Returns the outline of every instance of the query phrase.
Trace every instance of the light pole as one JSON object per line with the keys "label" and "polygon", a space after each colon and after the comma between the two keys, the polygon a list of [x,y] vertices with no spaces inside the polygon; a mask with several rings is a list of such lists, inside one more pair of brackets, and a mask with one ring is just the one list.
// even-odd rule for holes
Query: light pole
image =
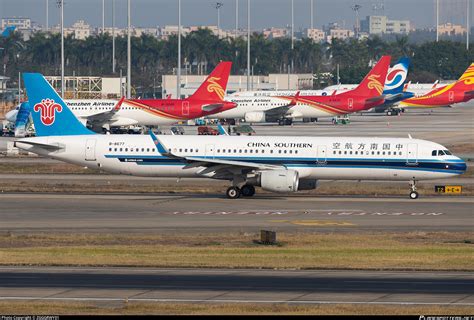
{"label": "light pole", "polygon": [[439,0],[436,0],[436,42],[440,41],[439,40]]}
{"label": "light pole", "polygon": [[247,0],[247,15],[248,19],[247,24],[247,91],[250,91],[250,17],[250,0]]}
{"label": "light pole", "polygon": [[181,89],[180,91],[181,85],[181,0],[178,0],[178,59],[177,80],[177,88],[176,95],[177,93],[177,98],[180,99],[181,95]]}
{"label": "light pole", "polygon": [[467,4],[467,9],[466,30],[467,34],[466,39],[466,50],[469,50],[469,36],[470,20],[469,22],[470,16],[470,0],[466,0]]}
{"label": "light pole", "polygon": [[60,15],[61,35],[61,97],[64,98],[65,85],[64,82],[64,0],[57,0],[57,5],[60,9]]}
{"label": "light pole", "polygon": [[104,34],[105,32],[105,4],[105,0],[102,0],[102,32],[100,33]]}
{"label": "light pole", "polygon": [[239,5],[239,0],[236,0],[236,4],[235,19],[235,36],[237,39],[238,35],[238,31],[239,23],[238,19],[239,13],[238,15]]}
{"label": "light pole", "polygon": [[217,28],[219,32],[220,29],[220,9],[223,5],[224,4],[220,2],[216,2],[215,7],[217,10]]}
{"label": "light pole", "polygon": [[115,74],[115,67],[116,63],[115,58],[115,0],[112,0],[112,73]]}
{"label": "light pole", "polygon": [[131,99],[131,3],[130,5],[131,0],[127,0],[127,20],[128,24],[127,29],[127,99]]}
{"label": "light pole", "polygon": [[291,0],[291,50],[295,49],[294,48],[294,0]]}
{"label": "light pole", "polygon": [[314,27],[314,16],[313,18],[314,12],[314,1],[312,0],[310,0],[311,7],[310,10],[311,11],[310,28],[313,29]]}
{"label": "light pole", "polygon": [[50,30],[49,29],[49,0],[46,0],[46,31]]}

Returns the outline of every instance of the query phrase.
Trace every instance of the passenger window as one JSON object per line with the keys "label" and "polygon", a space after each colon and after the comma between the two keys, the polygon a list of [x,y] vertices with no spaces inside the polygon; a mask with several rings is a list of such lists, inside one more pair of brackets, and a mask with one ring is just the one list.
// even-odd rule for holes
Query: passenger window
{"label": "passenger window", "polygon": [[273,150],[270,150],[270,153],[273,154]]}
{"label": "passenger window", "polygon": [[261,153],[265,153],[265,150],[261,150]]}
{"label": "passenger window", "polygon": [[113,151],[112,150],[112,148],[109,148],[109,152]]}
{"label": "passenger window", "polygon": [[187,152],[188,149],[186,148],[185,150],[184,148],[184,152]]}
{"label": "passenger window", "polygon": [[344,154],[347,155],[347,151],[344,151]]}
{"label": "passenger window", "polygon": [[120,152],[122,152],[122,150],[124,149],[120,148]]}
{"label": "passenger window", "polygon": [[282,152],[282,150],[278,150],[278,153],[281,154]]}
{"label": "passenger window", "polygon": [[380,151],[377,151],[377,155],[380,155]]}
{"label": "passenger window", "polygon": [[[179,149],[179,152],[182,152],[182,149]],[[147,150],[148,152],[148,149]],[[218,151],[219,153],[219,150]]]}
{"label": "passenger window", "polygon": [[295,154],[299,153],[298,152],[298,150],[295,150]]}
{"label": "passenger window", "polygon": [[145,149],[143,148],[141,150],[143,153]]}
{"label": "passenger window", "polygon": [[342,154],[342,151],[339,151],[339,154]]}
{"label": "passenger window", "polygon": [[149,152],[150,150],[150,148],[148,148],[147,147],[146,152]]}
{"label": "passenger window", "polygon": [[114,148],[115,153],[117,150],[117,148]]}
{"label": "passenger window", "polygon": [[250,149],[250,153],[253,153],[253,151],[254,150]]}
{"label": "passenger window", "polygon": [[258,153],[258,149],[257,150],[256,148],[255,153]]}

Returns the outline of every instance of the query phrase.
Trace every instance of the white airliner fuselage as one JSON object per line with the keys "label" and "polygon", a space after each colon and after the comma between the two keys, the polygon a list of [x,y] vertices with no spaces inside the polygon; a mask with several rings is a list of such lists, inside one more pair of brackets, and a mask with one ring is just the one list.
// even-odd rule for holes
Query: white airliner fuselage
{"label": "white airliner fuselage", "polygon": [[240,187],[246,184],[260,186],[264,189],[276,192],[283,192],[303,190],[309,185],[315,187],[317,179],[372,180],[401,180],[412,181],[452,177],[463,173],[467,169],[464,161],[450,154],[445,147],[433,142],[423,140],[403,138],[332,137],[198,136],[159,136],[159,140],[167,149],[169,153],[160,154],[151,137],[147,135],[80,135],[78,136],[56,136],[27,138],[16,141],[16,145],[20,148],[40,155],[91,168],[98,168],[110,172],[140,176],[163,177],[205,177],[217,179],[231,180],[235,185]]}

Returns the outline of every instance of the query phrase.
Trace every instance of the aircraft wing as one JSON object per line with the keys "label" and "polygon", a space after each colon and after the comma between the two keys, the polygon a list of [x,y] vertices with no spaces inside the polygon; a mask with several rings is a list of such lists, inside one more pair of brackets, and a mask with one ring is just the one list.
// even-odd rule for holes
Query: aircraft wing
{"label": "aircraft wing", "polygon": [[266,110],[264,113],[270,117],[278,117],[278,118],[285,115],[291,107],[295,106],[299,97],[300,93],[300,91],[298,91],[292,99],[289,104],[282,106],[280,106]]}
{"label": "aircraft wing", "polygon": [[254,170],[267,170],[284,169],[284,166],[263,164],[254,162],[237,161],[202,157],[184,157],[173,154],[167,147],[163,145],[161,141],[156,137],[150,129],[150,135],[158,151],[163,155],[171,158],[185,160],[188,164],[183,167],[186,169],[202,167],[205,168],[198,173],[201,175],[209,175],[214,178],[223,178],[235,171],[242,171],[242,170],[250,172]]}
{"label": "aircraft wing", "polygon": [[113,109],[89,116],[86,118],[87,122],[91,125],[95,132],[97,127],[100,131],[100,129],[104,123],[110,121],[112,118],[120,109],[125,97],[122,97],[117,103],[114,107]]}

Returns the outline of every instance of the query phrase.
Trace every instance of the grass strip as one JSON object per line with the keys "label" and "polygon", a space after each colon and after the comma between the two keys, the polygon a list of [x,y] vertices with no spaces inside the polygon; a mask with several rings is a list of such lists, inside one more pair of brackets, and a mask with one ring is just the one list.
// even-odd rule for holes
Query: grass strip
{"label": "grass strip", "polygon": [[5,265],[99,266],[183,267],[196,268],[242,268],[295,269],[355,269],[378,270],[474,270],[474,233],[421,232],[415,233],[344,234],[278,233],[279,244],[275,246],[265,246],[254,243],[258,238],[258,234],[221,234],[209,235],[191,234],[175,236],[171,235],[142,235],[60,234],[39,234],[25,235],[4,234],[0,236],[0,264]]}

